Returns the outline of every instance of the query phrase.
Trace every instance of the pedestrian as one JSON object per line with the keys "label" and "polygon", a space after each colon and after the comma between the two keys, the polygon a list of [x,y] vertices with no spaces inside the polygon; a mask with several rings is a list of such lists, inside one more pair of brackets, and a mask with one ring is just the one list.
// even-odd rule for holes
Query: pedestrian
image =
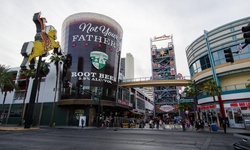
{"label": "pedestrian", "polygon": [[196,127],[196,131],[197,131],[201,128],[201,124],[200,120],[197,120],[195,125]]}
{"label": "pedestrian", "polygon": [[84,127],[84,119],[82,117],[81,121],[81,125],[82,125],[81,129],[85,128]]}
{"label": "pedestrian", "polygon": [[153,120],[150,119],[149,124],[150,128],[153,128]]}
{"label": "pedestrian", "polygon": [[190,121],[191,128],[193,131],[194,127],[194,121],[192,117],[191,116]]}
{"label": "pedestrian", "polygon": [[208,126],[209,132],[213,132],[211,130],[211,124],[212,123],[208,122]]}
{"label": "pedestrian", "polygon": [[186,123],[184,119],[181,121],[181,122],[183,130],[183,131],[187,130],[185,128]]}
{"label": "pedestrian", "polygon": [[178,121],[175,117],[174,122],[174,129],[176,129],[176,125],[178,124]]}
{"label": "pedestrian", "polygon": [[201,118],[200,122],[200,126],[201,130],[204,130],[204,124],[205,124],[203,120]]}
{"label": "pedestrian", "polygon": [[156,118],[156,128],[159,129],[159,125],[160,121],[159,118]]}
{"label": "pedestrian", "polygon": [[108,129],[109,125],[109,119],[107,119],[106,122],[106,129]]}
{"label": "pedestrian", "polygon": [[224,133],[226,133],[226,120],[224,118],[223,121],[222,121]]}

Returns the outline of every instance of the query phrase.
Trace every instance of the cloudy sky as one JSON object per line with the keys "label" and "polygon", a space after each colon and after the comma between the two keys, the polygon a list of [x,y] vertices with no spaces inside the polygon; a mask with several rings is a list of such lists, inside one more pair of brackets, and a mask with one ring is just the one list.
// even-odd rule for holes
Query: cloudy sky
{"label": "cloudy sky", "polygon": [[186,47],[196,39],[203,34],[204,30],[210,31],[217,27],[235,20],[250,16],[249,0],[161,0],[44,0],[39,2],[34,0],[2,0],[0,3],[0,64],[12,67],[19,67],[23,59],[20,53],[23,43],[29,41],[33,41],[36,30],[35,25],[32,20],[34,13],[41,12],[43,17],[48,21],[47,25],[52,25],[58,30],[58,41],[61,42],[61,27],[64,20],[69,16],[75,13],[84,12],[90,12],[99,13],[111,17],[119,23],[123,29],[122,57],[126,57],[126,53],[130,53],[134,56],[135,62],[135,77],[147,77],[151,76],[150,49],[150,38],[163,35],[173,35],[173,43],[175,47],[177,73],[181,73],[185,76],[189,76],[189,72],[185,52]]}

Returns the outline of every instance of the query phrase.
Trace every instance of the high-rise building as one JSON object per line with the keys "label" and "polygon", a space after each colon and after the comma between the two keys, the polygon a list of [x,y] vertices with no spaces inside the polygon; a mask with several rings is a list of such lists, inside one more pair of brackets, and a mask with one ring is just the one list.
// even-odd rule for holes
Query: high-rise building
{"label": "high-rise building", "polygon": [[125,78],[128,79],[133,79],[134,77],[134,58],[132,54],[131,53],[127,53],[126,55],[125,64]]}

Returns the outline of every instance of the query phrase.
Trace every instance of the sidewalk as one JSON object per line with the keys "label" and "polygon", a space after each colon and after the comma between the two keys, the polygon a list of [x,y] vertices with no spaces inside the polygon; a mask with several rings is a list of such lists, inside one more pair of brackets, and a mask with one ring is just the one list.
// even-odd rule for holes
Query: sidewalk
{"label": "sidewalk", "polygon": [[38,130],[41,128],[37,127],[25,128],[21,126],[9,126],[3,125],[5,126],[1,125],[0,127],[0,131],[18,131],[33,130]]}
{"label": "sidewalk", "polygon": [[[43,128],[49,128],[53,129],[51,128],[60,129],[81,129],[81,127],[79,126],[58,126],[52,127],[46,126],[42,126],[27,128],[22,127],[24,126],[10,125],[0,125],[0,131],[23,131],[27,130],[25,131],[32,130],[39,130]],[[97,129],[97,127],[84,127],[84,129]]]}
{"label": "sidewalk", "polygon": [[[35,130],[39,130],[43,128],[47,128],[64,129],[81,129],[81,127],[77,126],[54,126],[56,127],[43,126],[27,128],[22,127],[24,126],[6,125],[0,125],[0,131],[22,131]],[[131,128],[109,127],[110,130],[118,129],[119,130],[153,130],[170,131],[182,131],[182,128],[174,128],[176,129],[170,128],[164,128],[166,129],[161,128],[157,129],[158,128]],[[235,128],[227,128],[226,132],[229,133],[250,133],[250,130],[241,129]],[[190,129],[190,128],[185,131],[187,132],[209,132],[207,128],[206,128],[203,130],[196,131],[196,129]],[[83,131],[84,130],[93,129],[107,129],[105,128],[99,128],[92,126],[90,127],[84,127]],[[216,131],[212,131],[212,133],[224,133],[224,130],[220,130],[222,129]]]}

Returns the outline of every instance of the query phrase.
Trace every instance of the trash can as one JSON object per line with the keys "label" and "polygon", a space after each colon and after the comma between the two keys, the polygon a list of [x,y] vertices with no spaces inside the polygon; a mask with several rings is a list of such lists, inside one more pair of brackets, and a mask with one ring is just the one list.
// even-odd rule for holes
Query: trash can
{"label": "trash can", "polygon": [[243,121],[245,122],[245,126],[246,130],[250,130],[250,120],[246,119]]}
{"label": "trash can", "polygon": [[218,129],[217,125],[215,124],[217,123],[212,123],[211,127],[212,129],[212,131],[217,131]]}

